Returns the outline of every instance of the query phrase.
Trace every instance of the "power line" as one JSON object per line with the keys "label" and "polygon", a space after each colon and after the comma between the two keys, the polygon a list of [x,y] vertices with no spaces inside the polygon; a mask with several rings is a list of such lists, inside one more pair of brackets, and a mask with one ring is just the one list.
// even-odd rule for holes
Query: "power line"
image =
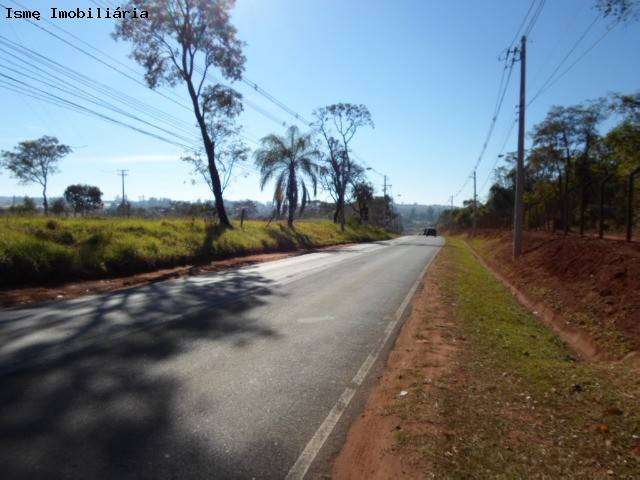
{"label": "power line", "polygon": [[[504,58],[504,66],[499,84],[498,93],[490,125],[479,155],[474,165],[472,172],[477,170],[483,158],[494,131],[507,91],[515,62],[515,55],[518,51],[513,46],[519,34],[524,27],[526,32],[530,32],[537,21],[544,5],[545,0],[540,0],[535,11],[533,10],[537,0],[532,1],[506,51]],[[462,185],[453,196],[454,199],[461,194],[469,183],[471,177],[468,176]]]}
{"label": "power line", "polygon": [[307,125],[307,126],[311,126],[313,124],[307,120],[301,115],[297,112],[290,108],[285,104],[279,100],[274,96],[261,87],[255,82],[251,80],[246,77],[243,77],[242,82],[249,86],[257,92],[266,98],[277,106],[284,111],[293,117],[297,120]]}
{"label": "power line", "polygon": [[[0,73],[0,77],[8,78],[12,83],[5,81],[0,78],[0,88],[11,91],[70,110],[79,113],[91,116],[95,116],[104,120],[127,128],[139,133],[192,152],[197,154],[201,152],[200,148],[178,142],[165,138],[143,129],[83,106],[74,102],[29,85],[14,78]],[[258,172],[256,170],[243,164],[239,163],[233,166],[244,170],[247,174],[252,174]]]}
{"label": "power line", "polygon": [[495,160],[491,167],[487,176],[478,191],[482,192],[489,181],[492,175],[492,174],[496,167],[498,162],[502,157],[507,144],[510,139],[515,126],[517,123],[517,119],[514,119],[510,126],[504,139],[503,143]]}
{"label": "power line", "polygon": [[[246,84],[280,108],[298,120],[310,125],[309,121],[305,120],[303,116],[288,107],[274,96],[258,85],[257,83],[246,78],[242,78],[242,82]],[[105,62],[90,53],[32,21],[28,21],[29,23],[68,45],[77,50],[130,79],[143,86],[149,88],[146,84]],[[97,52],[130,71],[139,74],[136,70],[118,60],[87,42],[65,29],[45,19],[45,22],[54,28],[64,33],[92,50]],[[245,99],[245,103],[263,115],[281,125],[285,126],[287,124],[256,104]],[[27,8],[14,0],[10,0],[14,3],[22,8]],[[156,90],[151,89],[170,100],[167,96]],[[191,109],[180,103],[180,107]],[[178,96],[178,100],[182,100]]]}
{"label": "power line", "polygon": [[[73,90],[59,86],[45,80],[38,79],[38,78],[4,65],[0,65],[4,69],[22,76],[39,82],[54,89],[73,96],[75,98],[79,98],[91,103],[139,122],[149,127],[154,128],[181,140],[187,142],[192,142],[193,138],[188,138],[166,129],[162,127],[158,126],[109,103],[100,99],[100,98],[86,92],[81,89],[76,88]],[[1,73],[0,76],[14,80],[16,80],[11,77]],[[32,85],[25,83],[25,86],[32,87]]]}
{"label": "power line", "polygon": [[603,34],[594,41],[582,54],[554,79],[547,83],[546,87],[540,89],[537,94],[533,97],[529,103],[530,104],[537,98],[552,87],[556,83],[563,77],[578,63],[587,55],[614,29],[622,22],[618,21],[608,27]]}
{"label": "power line", "polygon": [[[86,55],[131,80],[149,89],[148,85],[118,68],[101,59],[95,55],[71,42],[42,26],[37,24],[31,20],[27,20],[27,22],[57,39],[62,42]],[[245,102],[252,108],[271,120],[285,127],[287,123],[283,121],[256,104],[245,99]],[[153,91],[183,108],[191,112],[191,108],[178,101],[169,97],[158,90],[152,89]],[[99,50],[83,41],[83,43],[88,45],[93,49],[103,54],[105,54]],[[70,35],[74,35],[59,27],[55,27]],[[268,93],[259,87],[260,94],[266,94]],[[196,71],[203,73],[203,69],[197,68]],[[272,101],[277,100],[273,96]],[[21,4],[11,0],[18,5]],[[2,3],[1,5],[6,8]],[[281,105],[285,105],[280,102]]]}
{"label": "power line", "polygon": [[[99,58],[95,55],[80,47],[42,26],[28,19],[25,19],[26,22],[64,43],[74,49],[82,53],[123,76],[146,88],[150,88],[148,85],[107,62]],[[184,109],[191,111],[191,108],[163,93],[157,90],[151,89],[159,95]],[[10,1],[23,8],[23,6],[13,0]],[[5,5],[0,3],[0,7],[9,8]]]}
{"label": "power line", "polygon": [[523,34],[525,37],[529,37],[533,29],[539,18],[544,7],[545,3],[546,0],[540,0],[540,2],[528,25]]}
{"label": "power line", "polygon": [[[497,98],[490,124],[487,134],[484,141],[479,155],[471,172],[475,172],[479,166],[483,158],[494,131],[496,123],[500,113],[506,94],[512,74],[513,69],[515,62],[515,52],[509,50],[505,59],[505,66],[503,70],[503,77],[506,70],[506,81],[501,80]],[[470,177],[467,177],[464,183],[454,195],[454,198],[458,197],[462,192],[469,182]]]}
{"label": "power line", "polygon": [[[51,36],[98,62],[148,89],[148,85],[111,64],[99,58],[83,48],[49,30],[48,29],[29,20],[27,20],[30,24]],[[284,111],[298,120],[310,126],[312,124],[300,114],[296,112],[274,96],[261,87],[255,82],[245,78],[243,82],[261,95]],[[62,32],[92,50],[102,55],[126,69],[137,74],[139,72],[94,46],[83,40],[67,30],[45,19],[45,22],[57,30]],[[262,115],[285,128],[288,124],[262,107],[246,98],[243,98],[244,103]],[[155,89],[150,89],[158,94],[187,110],[191,111],[191,108],[186,106],[179,101],[171,98]],[[241,134],[240,136],[253,143],[258,143],[255,139]],[[23,9],[27,7],[14,0],[9,0]],[[93,3],[100,6],[95,2]],[[2,3],[1,5],[6,8]]]}
{"label": "power line", "polygon": [[[27,22],[44,32],[114,71],[146,88],[150,88],[148,85],[111,64],[99,58],[83,48],[80,47],[44,27],[33,22],[27,19]],[[282,110],[307,126],[312,126],[312,123],[302,115],[289,107],[283,102],[260,86],[256,82],[245,77],[241,81]],[[93,51],[105,57],[124,68],[134,73],[139,74],[136,70],[87,42],[65,29],[45,19],[42,19],[49,25],[59,31],[67,35]],[[249,100],[245,97],[243,102],[266,118],[286,128],[287,123],[259,105]],[[180,98],[171,92],[173,98],[155,89],[150,89],[154,92],[184,109],[191,111],[190,107],[185,106]],[[258,141],[250,137],[241,134],[240,136],[253,143],[258,144]],[[27,8],[15,0],[9,0],[13,3],[22,8]],[[195,68],[202,73],[202,69]],[[6,6],[0,3],[0,5],[6,8]],[[101,0],[106,4],[106,0]]]}
{"label": "power line", "polygon": [[[14,54],[0,47],[0,51],[22,63],[19,67],[24,70],[24,65],[30,67],[26,70],[38,74],[43,74],[48,78],[58,81],[65,85],[70,85],[67,81],[53,74],[45,69],[50,69],[67,77],[72,81],[77,82],[121,103],[149,116],[155,120],[162,120],[173,128],[180,130],[191,137],[179,136],[184,140],[197,143],[201,142],[195,135],[192,124],[156,108],[128,95],[118,91],[109,86],[94,80],[89,77],[50,59],[29,48],[12,41],[0,34],[0,44],[13,50],[20,55]],[[129,113],[125,112],[100,98],[85,91],[75,85],[71,87],[86,95],[91,97],[93,103],[98,102],[104,107],[111,110],[118,109],[118,113],[132,117]],[[174,133],[142,119],[135,119],[174,135]],[[243,134],[238,135],[253,143],[258,143],[252,138]],[[17,66],[16,62],[6,59],[7,63]],[[29,62],[26,58],[33,60],[36,64]],[[37,81],[44,82],[40,77]],[[67,92],[75,95],[75,92]]]}
{"label": "power line", "polygon": [[530,5],[517,30],[515,33],[513,38],[509,44],[507,51],[509,51],[513,46],[516,42],[516,41],[532,10],[537,0],[532,0]]}
{"label": "power line", "polygon": [[[529,35],[538,21],[545,4],[545,0],[541,0],[536,4],[536,0],[533,0],[531,3],[512,40],[507,48],[504,60],[505,64],[499,84],[498,94],[493,114],[488,131],[482,146],[480,153],[472,171],[472,175],[474,175],[482,161],[494,132],[496,123],[500,113],[506,94],[512,74],[514,65],[516,60],[515,56],[518,52],[518,48],[512,48],[519,34],[524,26],[524,31],[523,35]],[[471,176],[469,176],[458,190],[453,196],[455,198],[461,194],[469,183]]]}
{"label": "power line", "polygon": [[499,91],[498,102],[496,108],[490,124],[490,127],[484,142],[479,156],[477,160],[473,170],[477,170],[478,167],[482,160],[487,148],[489,142],[492,136],[499,114],[501,110],[512,73],[515,60],[512,60],[511,64],[508,70],[507,79],[504,85],[503,89],[501,93]]}
{"label": "power line", "polygon": [[[588,2],[583,2],[578,10],[570,12],[568,21],[563,22],[563,25],[559,27],[560,31],[564,32],[563,39],[568,38],[573,35],[579,16],[584,9],[588,7]],[[536,71],[534,76],[532,76],[532,83],[535,84],[540,77],[543,71],[558,51],[562,43],[558,41],[553,43],[546,51],[542,61]]]}
{"label": "power line", "polygon": [[[86,47],[108,59],[125,69],[137,75],[142,75],[142,73],[104,51],[87,42],[73,33],[61,27],[54,22],[53,22],[44,18],[41,20],[58,31],[68,36]],[[182,102],[186,100],[178,95],[170,89],[165,89],[167,95],[171,96],[176,100]],[[14,4],[24,9],[28,8],[15,0],[9,0]],[[144,87],[156,91],[147,85],[143,83]]]}
{"label": "power line", "polygon": [[[0,51],[33,69],[50,77],[56,77],[47,70],[61,74],[73,81],[77,82],[139,111],[147,114],[155,119],[163,119],[168,124],[190,134],[194,133],[191,124],[181,119],[143,102],[134,97],[121,92],[113,88],[46,57],[36,51],[0,35],[0,45],[10,49],[14,52],[14,54],[0,47]],[[57,77],[58,81],[67,82]]]}
{"label": "power line", "polygon": [[35,98],[56,100],[54,103],[60,106],[71,107],[70,109],[91,115],[96,116],[112,123],[120,125],[143,134],[157,139],[166,143],[181,147],[188,150],[199,151],[193,147],[171,140],[138,127],[114,118],[102,113],[83,106],[72,101],[33,86],[5,74],[0,73],[0,76],[8,79],[13,82],[14,91],[17,90],[32,94]]}
{"label": "power line", "polygon": [[538,90],[532,97],[527,104],[527,107],[537,99],[546,89],[557,73],[583,40],[588,34],[595,25],[600,19],[602,17],[599,13],[594,19],[575,42],[569,50],[556,66],[552,72],[543,83],[541,87]]}

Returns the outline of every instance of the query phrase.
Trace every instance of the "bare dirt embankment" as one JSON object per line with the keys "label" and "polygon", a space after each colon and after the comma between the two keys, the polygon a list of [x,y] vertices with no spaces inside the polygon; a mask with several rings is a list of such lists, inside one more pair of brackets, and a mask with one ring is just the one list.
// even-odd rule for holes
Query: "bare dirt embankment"
{"label": "bare dirt embankment", "polygon": [[525,234],[524,254],[518,261],[514,261],[512,255],[511,234],[504,232],[485,232],[475,238],[467,240],[488,264],[494,270],[525,296],[523,300],[545,320],[551,322],[560,336],[589,358],[615,359],[640,350],[640,244],[570,235],[566,236],[537,232]]}

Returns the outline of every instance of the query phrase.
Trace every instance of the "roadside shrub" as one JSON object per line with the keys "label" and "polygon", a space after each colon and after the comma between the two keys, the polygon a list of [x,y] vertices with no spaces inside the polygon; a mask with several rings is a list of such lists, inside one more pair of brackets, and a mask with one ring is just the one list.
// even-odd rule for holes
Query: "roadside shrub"
{"label": "roadside shrub", "polygon": [[85,274],[104,274],[108,272],[105,262],[105,253],[110,242],[111,234],[104,232],[98,232],[90,236],[79,245],[78,252],[80,267]]}
{"label": "roadside shrub", "polygon": [[48,220],[46,223],[46,228],[50,229],[51,230],[55,230],[57,229],[59,225],[58,224],[55,220]]}
{"label": "roadside shrub", "polygon": [[264,221],[247,220],[240,230],[238,222],[233,230],[221,229],[201,219],[167,219],[157,220],[134,218],[49,218],[37,216],[6,216],[0,224],[0,283],[6,285],[78,278],[93,278],[112,275],[126,275],[149,270],[207,261],[219,258],[257,253],[318,247],[349,242],[392,238],[390,233],[367,226],[349,226],[343,231],[330,221],[298,221],[293,230],[278,222],[272,222],[268,227]]}
{"label": "roadside shrub", "polygon": [[51,242],[46,242],[32,237],[22,236],[22,238],[14,238],[10,244],[4,243],[0,247],[0,284],[7,285],[19,283],[44,282],[63,279],[74,273],[75,264],[73,251],[67,248]]}

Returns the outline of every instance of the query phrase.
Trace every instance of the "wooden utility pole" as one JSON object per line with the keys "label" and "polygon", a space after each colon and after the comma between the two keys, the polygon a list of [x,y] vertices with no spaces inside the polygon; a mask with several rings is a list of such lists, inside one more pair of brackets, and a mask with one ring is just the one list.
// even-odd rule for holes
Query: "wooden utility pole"
{"label": "wooden utility pole", "polygon": [[127,216],[126,215],[125,191],[125,178],[128,174],[128,170],[122,169],[123,170],[118,170],[118,175],[122,176],[121,177],[122,183],[122,195],[121,204],[123,215]]}
{"label": "wooden utility pole", "polygon": [[474,190],[473,201],[473,217],[472,232],[472,236],[475,236],[477,223],[477,202],[476,179],[476,172],[475,168],[472,175],[473,179],[473,186]]}
{"label": "wooden utility pole", "polygon": [[515,191],[514,221],[513,244],[513,252],[514,258],[518,258],[522,253],[524,214],[523,202],[524,184],[524,152],[525,130],[525,117],[526,99],[525,95],[526,89],[526,36],[522,36],[519,52],[519,57],[521,65],[519,111],[518,149],[517,156],[516,186]]}

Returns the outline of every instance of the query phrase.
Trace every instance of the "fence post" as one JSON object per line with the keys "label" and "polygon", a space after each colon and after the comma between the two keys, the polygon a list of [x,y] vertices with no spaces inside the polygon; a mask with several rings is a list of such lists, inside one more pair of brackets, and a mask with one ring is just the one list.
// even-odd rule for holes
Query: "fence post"
{"label": "fence post", "polygon": [[240,221],[240,225],[241,229],[243,229],[243,225],[245,217],[245,208],[242,208],[241,210]]}
{"label": "fence post", "polygon": [[633,201],[634,179],[636,174],[640,171],[640,166],[630,173],[628,181],[628,193],[627,216],[627,222],[626,241],[630,242],[632,238],[633,218]]}
{"label": "fence post", "polygon": [[636,174],[640,171],[640,166],[633,171],[629,175],[629,186],[627,190],[627,242],[631,242],[631,236],[633,229],[633,183],[635,179]]}
{"label": "fence post", "polygon": [[602,180],[600,184],[599,207],[599,238],[603,239],[604,229],[604,196],[606,183],[611,179],[613,175],[609,174]]}

